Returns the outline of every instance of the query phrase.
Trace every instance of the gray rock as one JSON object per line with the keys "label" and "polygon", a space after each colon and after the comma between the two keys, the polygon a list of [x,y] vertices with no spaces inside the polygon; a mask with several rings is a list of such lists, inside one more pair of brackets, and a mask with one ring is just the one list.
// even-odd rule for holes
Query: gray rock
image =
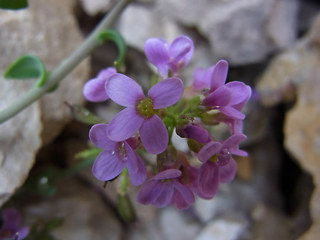
{"label": "gray rock", "polygon": [[238,220],[228,219],[219,219],[208,224],[200,233],[195,239],[196,240],[210,240],[214,239],[215,240],[237,240],[242,234],[246,228],[246,223],[242,221]]}
{"label": "gray rock", "polygon": [[160,218],[160,222],[162,230],[164,234],[164,239],[169,240],[193,240],[200,229],[200,225],[196,222],[191,219],[188,219],[187,212],[184,212],[176,209],[172,207],[169,207],[164,209],[161,213]]}
{"label": "gray rock", "polygon": [[[23,184],[34,162],[34,157],[41,144],[41,139],[45,145],[58,135],[65,123],[71,119],[70,112],[63,102],[78,103],[83,102],[82,89],[88,70],[87,60],[79,66],[60,84],[60,88],[53,93],[47,95],[19,114],[0,126],[1,132],[0,160],[2,164],[0,168],[0,177],[1,181],[0,190],[0,205],[4,203],[18,187]],[[30,54],[37,56],[42,59],[47,69],[51,71],[81,42],[82,38],[72,12],[73,0],[48,1],[30,0],[28,9],[17,11],[8,11],[0,10],[0,53],[1,57],[0,64],[1,77],[5,69],[21,55]],[[19,96],[27,92],[29,88],[33,86],[34,81],[26,82],[12,80],[7,81],[0,77],[1,82],[0,97],[1,95],[0,108],[3,109],[11,103]]]}
{"label": "gray rock", "polygon": [[[228,59],[233,65],[243,65],[249,63],[257,62],[265,59],[267,55],[274,51],[276,48],[289,46],[294,40],[296,27],[294,19],[296,17],[296,1],[280,1],[284,3],[279,4],[279,1],[270,1],[256,0],[252,1],[244,0],[238,1],[226,1],[220,4],[212,4],[207,10],[200,22],[199,26],[202,33],[209,38],[213,53],[219,56]],[[291,6],[295,4],[294,6],[289,8],[295,11],[289,11],[288,7],[283,5]],[[284,29],[279,32],[279,24]],[[288,17],[284,19],[280,18],[283,15]]]}
{"label": "gray rock", "polygon": [[292,223],[290,219],[285,215],[276,209],[271,208],[266,206],[260,203],[252,210],[253,223],[250,239],[268,240],[269,239],[279,240],[290,239],[296,239],[292,237]]}
{"label": "gray rock", "polygon": [[39,219],[48,220],[54,218],[64,218],[64,223],[60,227],[55,229],[52,233],[56,240],[60,240],[64,239],[73,240],[103,240],[107,239],[114,240],[120,240],[122,233],[121,225],[111,210],[92,189],[86,187],[74,180],[64,180],[58,187],[58,193],[53,197],[37,204],[32,203],[24,208],[23,212],[28,224],[32,224]]}
{"label": "gray rock", "polygon": [[88,15],[93,16],[94,16],[100,13],[104,13],[108,11],[110,9],[112,2],[112,0],[93,0],[95,1],[89,0],[80,0],[82,6],[84,10]]}
{"label": "gray rock", "polygon": [[305,240],[318,238],[320,231],[320,165],[318,160],[320,156],[320,137],[320,126],[318,120],[320,116],[320,109],[319,104],[320,98],[319,93],[320,89],[319,86],[320,72],[318,67],[320,63],[319,59],[320,41],[320,14],[315,23],[309,36],[309,45],[305,46],[305,51],[299,60],[301,67],[297,70],[302,80],[298,87],[296,104],[289,112],[286,117],[284,130],[285,132],[285,146],[289,151],[297,160],[301,167],[312,174],[313,181],[315,185],[310,205],[313,224],[310,229],[301,239]]}
{"label": "gray rock", "polygon": [[119,20],[118,29],[125,39],[129,46],[134,47],[142,51],[143,51],[144,42],[149,38],[154,37],[160,37],[168,40],[169,41],[182,33],[178,26],[163,16],[154,8],[136,4],[131,4],[123,13]]}
{"label": "gray rock", "polygon": [[177,23],[186,26],[198,28],[202,35],[208,39],[211,46],[212,54],[219,58],[227,58],[232,64],[239,65],[260,61],[264,59],[272,52],[276,49],[290,46],[294,41],[296,37],[297,26],[296,21],[298,9],[298,1],[294,0],[288,0],[280,1],[272,0],[268,1],[258,0],[228,0],[230,1],[216,0],[212,1],[206,0],[197,1],[187,0],[158,0],[157,7],[162,14],[164,18],[168,18]]}

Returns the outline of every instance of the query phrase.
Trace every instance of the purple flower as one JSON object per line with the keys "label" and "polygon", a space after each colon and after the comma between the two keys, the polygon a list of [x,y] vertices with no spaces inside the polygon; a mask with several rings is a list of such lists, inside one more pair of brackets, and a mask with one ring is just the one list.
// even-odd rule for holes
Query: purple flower
{"label": "purple flower", "polygon": [[1,228],[0,231],[0,240],[9,239],[16,239],[21,240],[25,238],[29,233],[29,228],[27,227],[20,227],[21,217],[19,213],[16,209],[8,208],[10,209],[4,209],[2,212],[2,219],[3,223]]}
{"label": "purple flower", "polygon": [[179,70],[186,66],[189,62],[193,54],[194,48],[193,43],[191,39],[185,36],[179,36],[170,44],[163,40],[158,38],[152,38],[147,40],[144,45],[145,53],[148,59],[152,64],[156,66],[160,74],[165,78],[169,76],[173,76],[177,74]]}
{"label": "purple flower", "polygon": [[203,127],[197,124],[193,124],[195,123],[184,126],[183,128],[178,128],[177,131],[179,135],[180,136],[186,138],[190,138],[195,140],[200,143],[206,143],[210,141],[211,140],[210,137],[209,132]]}
{"label": "purple flower", "polygon": [[184,87],[182,81],[178,78],[169,78],[162,81],[153,86],[148,92],[148,97],[144,96],[142,89],[139,84],[132,79],[122,74],[116,74],[110,78],[106,86],[107,93],[112,100],[121,105],[127,107],[116,115],[110,123],[108,130],[108,137],[114,141],[123,141],[132,136],[135,132],[139,130],[141,140],[145,148],[149,153],[158,154],[164,151],[168,144],[168,133],[166,128],[160,117],[156,114],[159,109],[168,107],[176,103],[181,97],[184,91]]}
{"label": "purple flower", "polygon": [[111,76],[117,73],[116,69],[112,67],[109,67],[105,69],[101,71],[100,71],[97,77],[90,80],[86,83],[83,90],[83,94],[85,98],[89,101],[94,102],[101,102],[106,100],[109,99],[105,89],[105,85]]}
{"label": "purple flower", "polygon": [[171,203],[175,205],[180,209],[188,208],[194,201],[194,196],[190,189],[179,182],[178,179],[181,175],[181,171],[174,169],[169,169],[159,173],[144,183],[139,190],[137,198],[140,203],[145,204],[151,204],[159,208],[164,207]]}
{"label": "purple flower", "polygon": [[207,69],[201,68],[201,67],[194,70],[193,76],[194,82],[193,80],[192,88],[197,91],[200,91],[210,87],[211,78],[215,65]]}
{"label": "purple flower", "polygon": [[92,143],[96,146],[100,148],[104,149],[98,156],[94,163],[92,171],[96,178],[102,181],[108,181],[118,176],[122,172],[125,167],[127,167],[132,184],[137,186],[141,184],[145,181],[146,177],[146,169],[140,157],[134,150],[131,145],[130,138],[126,141],[118,142],[113,141],[107,136],[107,132],[110,127],[108,124],[96,124],[90,129],[89,136]]}
{"label": "purple flower", "polygon": [[209,68],[206,72],[202,74],[205,79],[204,81],[207,85],[209,77],[210,85],[210,89],[207,94],[206,98],[203,100],[203,104],[213,109],[217,109],[221,112],[228,117],[232,119],[237,119],[241,120],[245,118],[245,115],[240,111],[245,104],[251,96],[251,88],[243,83],[241,82],[235,81],[225,84],[227,76],[228,70],[228,62],[224,60],[220,60],[213,68]]}
{"label": "purple flower", "polygon": [[232,157],[232,154],[242,156],[247,156],[247,153],[244,151],[239,149],[239,144],[246,139],[246,135],[238,133],[231,136],[226,140],[222,142],[212,141],[203,146],[197,155],[198,158],[203,164],[200,169],[199,178],[199,189],[201,193],[209,198],[213,197],[216,193],[218,189],[219,182],[227,182],[231,181],[234,177],[236,172],[237,167],[236,163]]}

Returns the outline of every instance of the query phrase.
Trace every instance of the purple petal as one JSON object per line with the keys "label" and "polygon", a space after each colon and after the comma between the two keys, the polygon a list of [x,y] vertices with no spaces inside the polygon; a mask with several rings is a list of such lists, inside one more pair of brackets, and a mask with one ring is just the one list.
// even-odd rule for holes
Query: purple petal
{"label": "purple petal", "polygon": [[144,47],[145,52],[146,56],[151,63],[157,67],[159,72],[164,76],[167,76],[168,72],[168,69],[167,64],[169,61],[168,44],[164,41],[160,39],[156,38],[151,38],[146,41]]}
{"label": "purple petal", "polygon": [[230,149],[230,153],[234,155],[245,157],[249,156],[248,155],[248,153],[246,151],[238,149]]}
{"label": "purple petal", "polygon": [[190,138],[195,140],[199,142],[200,143],[206,143],[211,140],[210,139],[209,132],[204,128],[193,124],[185,127],[182,131],[183,134],[185,138]]}
{"label": "purple petal", "polygon": [[219,109],[220,111],[221,112],[231,119],[242,120],[245,118],[245,115],[241,112],[233,107],[229,106],[225,106],[227,107],[223,107]]}
{"label": "purple petal", "polygon": [[101,70],[98,74],[97,78],[103,78],[107,80],[113,75],[117,73],[117,72],[116,68],[112,67],[108,67],[108,68]]}
{"label": "purple petal", "polygon": [[221,86],[213,92],[208,95],[204,100],[203,103],[208,106],[209,106],[218,107],[216,106],[223,107],[229,105],[231,98],[231,92],[227,87],[223,86]]}
{"label": "purple petal", "polygon": [[130,177],[132,184],[136,186],[140,185],[146,180],[147,174],[146,169],[141,159],[137,153],[133,151],[133,150],[129,145],[129,144],[125,142],[125,147],[128,157],[127,162],[127,166]]}
{"label": "purple petal", "polygon": [[243,121],[241,120],[230,119],[226,119],[222,121],[224,122],[229,126],[231,134],[242,133],[243,129]]}
{"label": "purple petal", "polygon": [[104,151],[98,155],[98,156],[93,165],[92,171],[95,177],[100,180],[103,181],[107,181],[112,179],[118,176],[123,170],[125,166],[125,162],[118,159],[116,154],[114,152]]}
{"label": "purple petal", "polygon": [[[172,181],[176,190],[181,194],[184,199],[188,204],[192,204],[195,200],[194,195],[191,190],[187,187],[181,184],[180,182],[174,180]],[[177,207],[179,208],[178,205]]]}
{"label": "purple petal", "polygon": [[148,96],[152,99],[153,103],[153,108],[155,109],[159,109],[168,107],[174,104],[179,101],[179,100],[182,96],[184,91],[184,86],[182,82],[179,78],[169,78],[162,81],[161,81],[152,87],[148,92]]}
{"label": "purple petal", "polygon": [[106,92],[105,86],[110,77],[116,73],[116,69],[112,67],[107,68],[101,71],[100,72],[97,77],[91,80],[86,83],[83,90],[83,94],[87,100],[94,102],[101,102],[106,100],[109,99],[109,98]]}
{"label": "purple petal", "polygon": [[102,78],[94,78],[89,81],[84,85],[83,92],[84,97],[89,101],[94,102],[102,102],[108,99],[110,99],[109,98],[106,92],[105,87],[106,80]]}
{"label": "purple petal", "polygon": [[193,41],[188,37],[184,36],[180,36],[175,39],[174,40],[171,44],[169,48],[169,52],[170,56],[178,67],[183,67],[188,64],[193,54],[194,48]]}
{"label": "purple petal", "polygon": [[[241,103],[246,103],[250,97],[251,95],[251,88],[245,84],[241,82],[237,81],[233,81],[231,82],[226,84],[226,88],[227,87],[231,90],[232,94],[230,105],[237,105]],[[237,109],[240,110],[242,109]]]}
{"label": "purple petal", "polygon": [[153,205],[159,208],[161,208],[167,206],[170,202],[172,198],[174,192],[174,188],[172,183],[170,182],[162,182],[157,189],[157,196],[155,197],[151,203]]}
{"label": "purple petal", "polygon": [[213,91],[224,84],[226,80],[228,71],[228,62],[224,60],[220,60],[215,66],[213,72],[212,71],[212,76],[210,84],[210,90]]}
{"label": "purple petal", "polygon": [[152,154],[158,154],[163,152],[167,148],[169,139],[167,130],[164,124],[160,118],[155,114],[150,118],[145,120],[144,121],[140,129],[140,135],[141,141],[145,147],[146,151]]}
{"label": "purple petal", "polygon": [[153,200],[155,196],[157,196],[158,187],[162,184],[161,181],[151,180],[151,181],[149,180],[143,184],[140,188],[137,195],[137,200],[142,204],[150,204]]}
{"label": "purple petal", "polygon": [[89,136],[90,140],[96,147],[111,151],[114,150],[116,144],[117,143],[113,141],[109,139],[109,138],[107,135],[108,124],[97,124],[93,126],[92,127],[89,132]]}
{"label": "purple petal", "polygon": [[107,130],[107,134],[110,139],[117,142],[126,140],[127,139],[134,135],[134,134],[141,126],[145,119],[138,114],[137,114],[135,109],[133,108],[126,108],[121,111],[112,119]]}
{"label": "purple petal", "polygon": [[219,168],[215,163],[207,162],[206,163],[202,165],[200,169],[199,180],[199,191],[207,198],[211,198],[217,193],[219,182]]}
{"label": "purple petal", "polygon": [[3,222],[2,229],[15,229],[17,230],[20,224],[21,218],[20,214],[19,213],[16,209],[12,208],[6,208],[8,209],[4,209],[2,213],[2,218]]}
{"label": "purple petal", "polygon": [[201,162],[205,162],[209,160],[213,155],[217,154],[220,150],[222,145],[218,142],[212,141],[203,146],[199,152],[199,153],[196,154],[198,158]]}
{"label": "purple petal", "polygon": [[180,174],[182,174],[180,170],[174,169],[170,169],[163,171],[158,173],[158,174],[151,178],[153,180],[160,180],[176,178],[180,176],[182,175]]}
{"label": "purple petal", "polygon": [[137,159],[137,158],[134,151],[129,144],[125,141],[124,144],[126,152],[128,158],[127,161],[127,165],[128,171],[132,173],[133,174],[138,172],[139,166],[139,162],[138,164],[139,159]]}
{"label": "purple petal", "polygon": [[136,105],[139,101],[140,100],[144,98],[144,95],[141,86],[136,82],[132,79],[128,77],[125,75],[117,73],[112,76],[107,83],[105,87],[106,87],[106,91],[108,95],[112,100],[120,105],[128,107],[132,107]]}
{"label": "purple petal", "polygon": [[247,138],[246,135],[240,133],[236,133],[238,134],[235,134],[231,136],[223,142],[223,146],[221,147],[226,148],[238,148],[239,144],[245,140]]}
{"label": "purple petal", "polygon": [[180,210],[188,209],[191,205],[193,203],[189,203],[186,201],[181,193],[177,191],[175,191],[172,197],[171,204],[174,205]]}
{"label": "purple petal", "polygon": [[29,233],[29,228],[28,227],[24,227],[22,228],[21,228],[18,230],[19,234],[18,240],[23,240]]}
{"label": "purple petal", "polygon": [[208,87],[209,89],[212,72],[214,70],[214,66],[210,68],[206,70],[207,69],[201,68],[196,68],[193,74],[193,78],[194,80],[192,86],[192,88],[198,91],[202,90]]}
{"label": "purple petal", "polygon": [[180,192],[176,191],[175,190],[171,200],[171,205],[174,205],[180,210],[186,209],[190,207],[190,204],[187,203]]}
{"label": "purple petal", "polygon": [[220,167],[219,170],[219,181],[225,183],[225,182],[229,182],[233,180],[235,176],[237,169],[237,165],[234,159],[231,158],[228,164],[225,165]]}

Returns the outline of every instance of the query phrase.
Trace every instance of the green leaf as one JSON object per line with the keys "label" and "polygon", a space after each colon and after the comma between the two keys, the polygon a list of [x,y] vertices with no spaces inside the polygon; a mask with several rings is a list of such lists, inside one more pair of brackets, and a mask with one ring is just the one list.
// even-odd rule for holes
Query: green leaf
{"label": "green leaf", "polygon": [[101,44],[108,40],[110,40],[114,42],[117,45],[118,49],[118,57],[114,63],[115,66],[118,71],[120,69],[124,62],[127,49],[126,43],[125,42],[122,36],[117,32],[113,30],[104,30],[106,31],[101,31],[97,36],[98,40],[102,43]]}
{"label": "green leaf", "polygon": [[48,75],[42,62],[38,57],[33,56],[29,55],[26,55],[19,58],[13,63],[8,67],[4,74],[4,77],[8,79],[31,79],[38,78],[37,83],[36,81],[36,86],[39,87],[43,86],[46,80]]}
{"label": "green leaf", "polygon": [[0,8],[5,9],[15,10],[19,9],[26,8],[28,7],[28,3],[27,0],[0,0]]}
{"label": "green leaf", "polygon": [[66,102],[66,105],[70,108],[73,118],[79,121],[80,122],[91,125],[99,123],[103,123],[104,121],[84,107],[83,107],[79,105],[72,105]]}

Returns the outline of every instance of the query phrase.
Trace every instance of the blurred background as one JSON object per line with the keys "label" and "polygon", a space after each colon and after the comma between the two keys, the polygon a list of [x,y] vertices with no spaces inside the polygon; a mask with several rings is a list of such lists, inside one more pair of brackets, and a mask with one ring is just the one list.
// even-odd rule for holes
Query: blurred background
{"label": "blurred background", "polygon": [[[115,43],[107,43],[97,49],[62,82],[58,90],[46,96],[18,115],[0,126],[0,203],[3,209],[14,206],[21,214],[23,226],[33,226],[33,239],[82,240],[139,240],[143,239],[164,240],[263,240],[320,239],[320,93],[320,2],[316,0],[142,0],[130,3],[114,26],[122,34],[128,46],[128,54],[126,60],[126,73],[146,86],[152,73],[143,52],[144,41],[151,37],[162,37],[170,42],[179,35],[188,35],[195,43],[195,52],[189,66],[181,74],[186,83],[192,83],[193,68],[198,67],[210,67],[223,58],[229,62],[228,81],[241,81],[252,86],[253,94],[244,111],[246,115],[244,132],[248,137],[241,147],[249,152],[249,157],[235,158],[238,164],[237,177],[233,182],[221,185],[217,196],[211,200],[198,199],[189,210],[180,211],[172,207],[160,209],[135,203],[136,188],[132,187],[130,193],[135,210],[135,222],[132,211],[127,217],[118,211],[116,181],[104,186],[91,175],[91,159],[76,154],[88,148],[88,132],[91,127],[74,119],[70,106],[77,104],[84,106],[108,122],[119,109],[110,102],[95,104],[85,102],[82,93],[84,83],[97,75],[100,70],[112,65],[117,56],[117,49]],[[29,9],[15,11],[0,10],[0,70],[1,76],[8,65],[21,55],[32,54],[41,58],[49,70],[53,69],[79,45],[117,1],[107,0],[29,0]],[[26,91],[33,83],[17,81],[6,81],[0,76],[0,110]],[[226,135],[226,129],[217,127],[217,134]]]}

